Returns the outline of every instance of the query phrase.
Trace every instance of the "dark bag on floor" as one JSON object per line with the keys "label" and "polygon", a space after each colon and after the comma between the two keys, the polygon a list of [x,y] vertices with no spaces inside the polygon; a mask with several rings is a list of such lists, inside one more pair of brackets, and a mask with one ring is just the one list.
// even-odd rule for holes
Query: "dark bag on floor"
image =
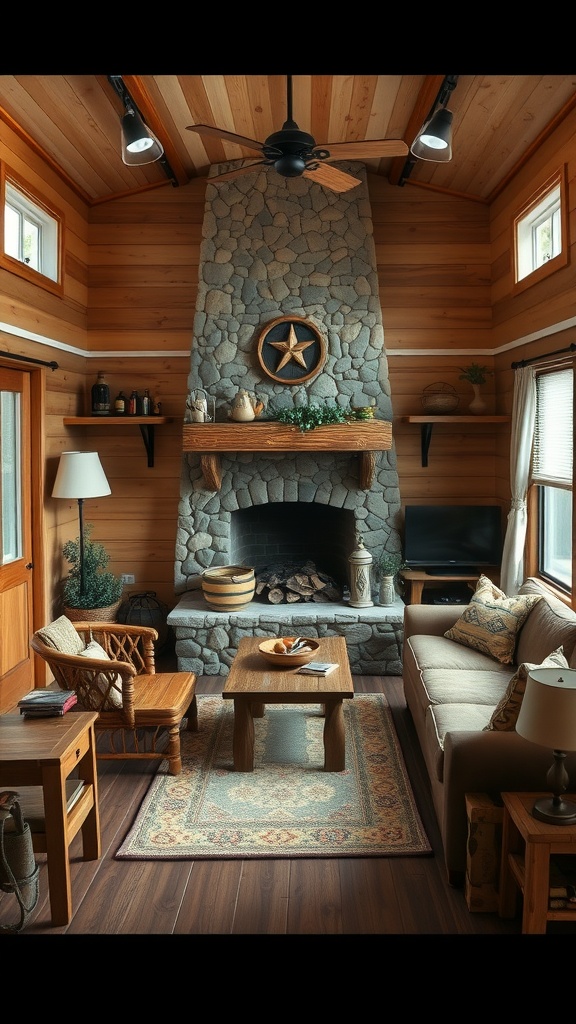
{"label": "dark bag on floor", "polygon": [[0,925],[0,930],[17,932],[22,929],[29,915],[36,907],[39,896],[39,868],[35,863],[30,826],[24,821],[21,808],[18,801],[19,795],[16,791],[1,791],[0,796],[0,889],[8,893],[15,893],[20,909],[20,920],[18,924],[10,925]]}

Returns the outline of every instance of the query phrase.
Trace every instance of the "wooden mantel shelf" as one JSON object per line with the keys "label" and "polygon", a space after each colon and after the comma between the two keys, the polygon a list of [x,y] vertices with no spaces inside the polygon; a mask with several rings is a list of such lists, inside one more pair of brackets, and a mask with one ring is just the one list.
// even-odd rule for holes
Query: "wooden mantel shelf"
{"label": "wooden mantel shelf", "polygon": [[63,418],[64,425],[75,426],[96,426],[100,427],[113,426],[138,426],[143,440],[147,455],[147,467],[154,467],[154,429],[156,425],[165,424],[172,422],[172,417],[156,415],[144,416],[122,415],[124,416],[72,416]]}
{"label": "wooden mantel shelf", "polygon": [[254,421],[247,423],[192,423],[183,425],[183,452],[199,452],[204,479],[209,490],[219,490],[221,486],[221,470],[218,452],[233,452],[242,451],[263,452],[350,451],[360,456],[359,486],[367,490],[372,484],[375,466],[375,452],[391,449],[392,443],[392,425],[389,421],[374,420],[369,421],[355,421],[348,424],[336,424],[321,426],[308,431],[300,431],[298,427],[274,421]]}

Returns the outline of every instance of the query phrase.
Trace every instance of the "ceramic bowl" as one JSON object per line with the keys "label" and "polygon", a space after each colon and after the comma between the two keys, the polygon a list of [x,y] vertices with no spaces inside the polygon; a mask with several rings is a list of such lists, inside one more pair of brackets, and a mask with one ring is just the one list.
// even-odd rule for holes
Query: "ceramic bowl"
{"label": "ceramic bowl", "polygon": [[263,658],[271,665],[280,668],[297,668],[306,664],[316,656],[320,645],[317,640],[305,638],[309,650],[301,649],[294,654],[286,653],[278,653],[273,650],[274,646],[278,641],[278,637],[264,641],[259,644],[259,651]]}

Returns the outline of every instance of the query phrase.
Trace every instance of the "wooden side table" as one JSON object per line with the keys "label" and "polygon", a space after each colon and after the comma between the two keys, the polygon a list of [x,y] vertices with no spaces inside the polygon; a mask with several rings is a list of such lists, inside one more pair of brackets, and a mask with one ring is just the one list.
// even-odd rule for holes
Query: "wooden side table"
{"label": "wooden side table", "polygon": [[[0,788],[18,791],[19,787],[42,786],[44,817],[44,832],[39,835],[32,834],[34,850],[46,852],[52,922],[55,926],[69,923],[72,915],[69,846],[77,832],[82,829],[83,860],[98,860],[101,854],[94,724],[98,716],[95,712],[70,712],[62,716],[29,720],[15,711],[0,716]],[[69,810],[66,782],[72,774],[84,783],[80,793]]]}
{"label": "wooden side table", "polygon": [[[499,901],[499,916],[503,918],[514,918],[516,911],[518,890],[523,896],[522,934],[545,934],[548,921],[576,921],[576,911],[567,910],[549,910],[550,858],[552,854],[576,854],[576,825],[550,825],[533,817],[531,811],[536,799],[546,795],[545,793],[501,793],[504,806]],[[574,801],[576,796],[566,794],[566,799]]]}

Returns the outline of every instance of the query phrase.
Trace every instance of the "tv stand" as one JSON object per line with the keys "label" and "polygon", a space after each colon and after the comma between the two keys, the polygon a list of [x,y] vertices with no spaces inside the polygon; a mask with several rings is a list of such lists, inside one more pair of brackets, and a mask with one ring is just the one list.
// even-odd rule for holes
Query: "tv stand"
{"label": "tv stand", "polygon": [[[444,574],[428,572],[420,570],[403,570],[401,575],[406,584],[406,591],[405,600],[406,604],[421,604],[423,591],[425,584],[432,582],[466,582],[470,584],[476,584],[481,574],[477,571],[469,574]],[[471,586],[471,592],[475,588]]]}
{"label": "tv stand", "polygon": [[466,580],[474,576],[478,579],[479,573],[477,567],[473,566],[459,566],[458,568],[450,567],[434,566],[424,570],[425,574],[434,579],[438,577],[454,579],[459,578],[462,580]]}

